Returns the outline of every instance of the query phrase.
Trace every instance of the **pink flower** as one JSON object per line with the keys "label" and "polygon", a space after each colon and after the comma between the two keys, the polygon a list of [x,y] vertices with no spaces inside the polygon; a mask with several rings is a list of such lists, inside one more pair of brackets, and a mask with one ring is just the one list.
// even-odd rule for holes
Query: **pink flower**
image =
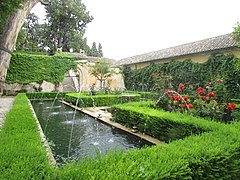
{"label": "pink flower", "polygon": [[222,79],[218,79],[217,81],[216,79],[216,82],[221,83],[224,81]]}

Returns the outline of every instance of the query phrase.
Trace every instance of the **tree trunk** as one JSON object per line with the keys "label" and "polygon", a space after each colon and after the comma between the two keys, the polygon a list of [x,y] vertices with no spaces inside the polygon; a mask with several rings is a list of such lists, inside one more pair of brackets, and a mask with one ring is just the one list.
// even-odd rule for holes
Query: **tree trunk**
{"label": "tree trunk", "polygon": [[7,71],[10,62],[11,56],[11,52],[14,50],[17,38],[20,30],[24,22],[24,20],[28,15],[35,4],[36,4],[41,1],[39,0],[26,0],[23,4],[22,8],[16,10],[15,13],[8,18],[7,23],[4,30],[0,35],[0,85],[5,82]]}

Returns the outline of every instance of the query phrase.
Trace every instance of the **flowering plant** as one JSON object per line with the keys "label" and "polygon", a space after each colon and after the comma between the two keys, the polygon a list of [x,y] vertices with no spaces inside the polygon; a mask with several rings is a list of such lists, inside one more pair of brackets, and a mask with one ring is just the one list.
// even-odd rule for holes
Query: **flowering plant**
{"label": "flowering plant", "polygon": [[224,90],[223,83],[224,82],[222,79],[218,79],[214,82],[208,82],[206,88],[201,87],[203,86],[198,86],[194,97],[189,98],[188,94],[183,95],[184,90],[186,87],[184,84],[180,83],[177,91],[175,91],[168,89],[165,91],[164,95],[160,97],[156,104],[157,109],[159,107],[167,111],[174,112],[178,111],[188,113],[190,113],[195,116],[198,116],[213,120],[223,121],[226,123],[233,120],[233,112],[235,111],[236,105],[233,103],[230,104],[228,98],[225,98],[222,91]]}

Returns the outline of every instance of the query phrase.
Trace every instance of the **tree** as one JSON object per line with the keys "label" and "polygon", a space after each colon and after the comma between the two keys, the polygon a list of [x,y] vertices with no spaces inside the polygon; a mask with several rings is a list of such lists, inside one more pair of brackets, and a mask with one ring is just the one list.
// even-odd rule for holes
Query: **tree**
{"label": "tree", "polygon": [[47,22],[46,27],[46,34],[50,41],[49,41],[47,45],[55,51],[58,48],[62,47],[63,51],[69,51],[70,47],[69,43],[70,43],[71,40],[76,34],[81,35],[81,33],[84,33],[87,24],[93,20],[93,18],[86,9],[86,6],[79,0],[63,0],[48,0],[49,4],[46,8],[46,18]]}
{"label": "tree", "polygon": [[24,20],[30,12],[30,11],[36,3],[40,2],[40,0],[1,0],[0,7],[1,11],[0,12],[0,61],[0,82],[4,82],[6,77],[7,69],[9,65],[11,56],[11,53],[14,49],[16,42],[18,34],[24,22]]}
{"label": "tree", "polygon": [[96,46],[96,42],[93,42],[91,49],[91,51],[90,55],[94,57],[98,57],[98,51]]}
{"label": "tree", "polygon": [[87,43],[87,39],[88,38],[84,37],[84,33],[75,33],[72,37],[69,42],[69,46],[72,48],[73,48],[73,52],[80,52],[80,48],[82,50],[84,50],[85,54],[88,54],[90,50],[90,48]]}
{"label": "tree", "polygon": [[114,74],[114,72],[111,68],[111,64],[104,59],[99,59],[96,63],[95,61],[95,66],[93,66],[90,70],[90,74],[95,77],[96,77],[96,79],[100,81],[100,89],[102,90],[104,87],[104,82]]}
{"label": "tree", "polygon": [[41,25],[38,21],[40,19],[33,13],[31,13],[25,20],[24,24],[22,27],[17,39],[16,48],[17,50],[22,49],[26,50],[34,51],[38,50],[42,43],[42,39],[43,39],[42,35],[43,33],[43,29]]}
{"label": "tree", "polygon": [[102,46],[100,42],[98,45],[98,57],[103,57],[103,55]]}

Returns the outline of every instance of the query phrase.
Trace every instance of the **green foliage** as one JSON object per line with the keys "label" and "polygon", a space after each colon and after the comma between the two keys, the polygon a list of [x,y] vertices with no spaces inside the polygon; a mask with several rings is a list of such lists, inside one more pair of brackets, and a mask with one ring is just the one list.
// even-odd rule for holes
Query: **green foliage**
{"label": "green foliage", "polygon": [[77,34],[75,33],[80,34],[85,32],[86,25],[93,20],[93,18],[87,10],[85,5],[84,5],[82,1],[63,0],[48,0],[49,5],[45,7],[46,9],[46,17],[47,23],[45,27],[45,37],[48,37],[49,41],[45,42],[47,46],[51,48],[52,51],[56,51],[57,49],[62,47],[63,51],[68,52],[71,47],[69,46],[70,40]]}
{"label": "green foliage", "polygon": [[98,57],[103,57],[103,55],[102,46],[100,42],[98,45]]}
{"label": "green foliage", "polygon": [[76,58],[68,57],[51,56],[37,55],[32,55],[24,53],[14,53],[12,56],[10,66],[8,70],[7,77],[6,79],[8,83],[12,83],[16,82],[24,84],[24,83],[37,82],[41,82],[44,80],[49,82],[56,83],[62,82],[64,78],[65,73],[71,68],[75,68],[76,64],[72,60]]}
{"label": "green foliage", "polygon": [[[129,96],[131,95],[123,95],[125,94],[117,95],[108,94],[106,95],[100,95],[90,96],[83,93],[80,94],[80,95],[77,93],[67,93],[64,100],[75,105],[76,105],[77,101],[78,103],[77,105],[80,107],[84,107],[103,106],[110,106],[116,104],[129,102],[136,101],[140,101],[140,95],[136,94]],[[80,98],[79,99],[79,100],[76,99]]]}
{"label": "green foliage", "polygon": [[91,56],[96,57],[98,57],[98,51],[96,46],[96,42],[93,42],[90,52],[91,52]]}
{"label": "green foliage", "polygon": [[27,97],[31,100],[35,100],[35,99],[39,100],[48,99],[56,99],[54,98],[60,99],[64,99],[67,93],[70,93],[68,92],[35,92],[33,93],[26,93]]}
{"label": "green foliage", "polygon": [[[151,91],[160,92],[163,94],[166,89],[173,87],[178,87],[179,83],[183,83],[190,88],[194,89],[199,86],[205,87],[207,84],[202,83],[216,80],[218,78],[225,79],[224,84],[226,88],[226,95],[231,98],[235,97],[237,98],[240,94],[239,81],[240,77],[239,68],[238,68],[240,60],[238,58],[234,58],[232,55],[214,54],[210,56],[207,62],[201,64],[192,62],[188,60],[181,62],[177,61],[173,61],[168,64],[152,64],[142,69],[132,70],[128,67],[124,67],[123,72],[125,85],[128,90]],[[131,80],[134,79],[134,82]]]}
{"label": "green foliage", "polygon": [[46,155],[46,150],[42,145],[37,126],[35,118],[34,118],[28,102],[28,100],[25,94],[18,94],[12,109],[7,115],[4,125],[0,132],[0,157],[0,179],[49,179],[51,172],[53,169],[49,164],[48,159]]}
{"label": "green foliage", "polygon": [[222,124],[194,117],[186,114],[165,112],[167,111],[153,109],[153,102],[136,102],[125,104],[121,104],[112,106],[111,111],[114,121],[119,122],[119,123],[131,128],[134,126],[136,126],[138,130],[154,137],[162,141],[168,142],[188,136],[195,134],[199,134],[206,131],[209,131],[220,128]]}
{"label": "green foliage", "polygon": [[38,19],[39,19],[34,13],[30,13],[25,21],[23,26],[22,27],[20,32],[19,33],[18,38],[16,44],[16,49],[19,50],[38,51],[44,51],[44,47],[40,46],[42,45],[43,34],[43,30],[42,25],[39,24]]}
{"label": "green foliage", "polygon": [[19,7],[20,9],[23,2],[23,0],[1,0],[0,7],[1,11],[0,12],[0,35],[2,31],[3,32],[5,25],[6,27],[7,20]]}

